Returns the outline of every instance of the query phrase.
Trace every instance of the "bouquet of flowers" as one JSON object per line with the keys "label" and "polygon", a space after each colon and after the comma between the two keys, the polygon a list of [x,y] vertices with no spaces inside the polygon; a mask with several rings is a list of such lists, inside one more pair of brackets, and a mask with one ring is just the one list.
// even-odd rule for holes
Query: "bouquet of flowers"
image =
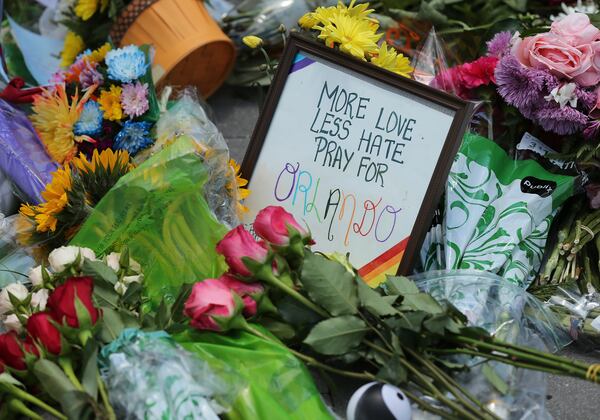
{"label": "bouquet of flowers", "polygon": [[111,253],[99,261],[91,249],[68,246],[56,249],[50,253],[47,264],[30,269],[27,284],[14,283],[7,286],[0,292],[0,321],[8,331],[0,335],[0,417],[5,418],[22,415],[35,419],[42,418],[30,408],[34,408],[46,412],[59,419],[89,417],[115,419],[114,411],[109,401],[106,386],[98,370],[97,357],[101,346],[114,340],[124,325],[140,325],[141,285],[143,278],[140,265],[129,257],[126,249],[121,253]]}
{"label": "bouquet of flowers", "polygon": [[299,359],[324,371],[338,375],[369,380],[375,379],[403,386],[407,396],[422,408],[444,418],[497,419],[497,415],[460,386],[454,377],[454,372],[468,367],[469,359],[452,359],[453,363],[445,357],[461,355],[480,358],[485,361],[498,361],[520,367],[561,374],[597,381],[598,365],[590,366],[529,348],[503,343],[480,328],[467,327],[465,317],[447,302],[437,302],[430,295],[420,292],[409,279],[391,276],[379,289],[371,289],[358,275],[343,256],[327,256],[310,250],[312,240],[309,232],[281,207],[267,207],[258,214],[253,226],[255,232],[262,240],[258,241],[241,226],[230,231],[216,247],[225,258],[230,270],[218,279],[208,279],[195,284],[191,290],[182,290],[182,297],[189,293],[183,311],[190,319],[191,326],[203,330],[224,331],[240,329],[264,338],[270,338],[246,320],[260,323],[283,341]]}
{"label": "bouquet of flowers", "polygon": [[91,156],[94,149],[101,151],[108,148],[116,150],[125,150],[132,156],[151,145],[153,141],[151,130],[159,115],[158,105],[151,75],[148,49],[131,45],[120,49],[112,49],[108,43],[93,51],[88,50],[78,55],[75,62],[70,66],[56,75],[56,85],[45,90],[34,98],[33,113],[30,117],[49,155],[60,164],[67,162],[81,152]]}

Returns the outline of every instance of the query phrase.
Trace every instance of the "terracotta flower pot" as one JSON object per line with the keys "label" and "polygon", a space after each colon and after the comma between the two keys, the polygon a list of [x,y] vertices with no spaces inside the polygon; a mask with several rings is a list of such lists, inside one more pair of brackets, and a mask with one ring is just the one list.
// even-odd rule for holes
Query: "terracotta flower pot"
{"label": "terracotta flower pot", "polygon": [[205,8],[201,0],[135,0],[124,9],[112,28],[111,35],[113,42],[122,46],[133,44],[139,45],[148,44],[155,46],[155,54],[153,66],[153,76],[159,89],[167,85],[194,85],[204,97],[210,96],[226,79],[234,64],[236,51],[233,42],[224,34]]}

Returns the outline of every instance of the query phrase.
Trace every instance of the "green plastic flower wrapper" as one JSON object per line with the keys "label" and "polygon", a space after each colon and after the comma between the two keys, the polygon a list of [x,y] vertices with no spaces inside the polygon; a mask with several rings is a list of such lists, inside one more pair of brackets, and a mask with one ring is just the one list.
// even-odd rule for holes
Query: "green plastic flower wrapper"
{"label": "green plastic flower wrapper", "polygon": [[551,223],[557,210],[574,192],[575,177],[550,173],[533,160],[518,161],[509,157],[502,148],[487,138],[472,134],[467,134],[453,164],[448,181],[442,228],[430,232],[421,253],[424,270],[447,269],[475,269],[503,275],[507,280],[526,288],[532,281],[539,268]]}
{"label": "green plastic flower wrapper", "polygon": [[150,158],[120,180],[101,200],[73,240],[72,244],[93,249],[99,255],[120,250],[126,244],[131,256],[144,267],[144,278],[145,294],[150,300],[150,307],[158,307],[163,297],[171,304],[183,283],[192,283],[200,279],[216,277],[226,270],[223,259],[215,252],[215,245],[227,231],[214,217],[203,195],[203,188],[209,176],[201,153],[197,153],[197,145],[190,137],[179,137],[174,143]]}
{"label": "green plastic flower wrapper", "polygon": [[[282,346],[242,331],[231,332],[226,335],[217,333],[188,330],[173,337],[183,348],[194,353],[207,362],[216,361],[224,362],[246,380],[251,385],[241,392],[226,417],[231,420],[254,419],[325,420],[334,419],[324,404],[313,381],[304,364]],[[254,328],[259,329],[266,334],[270,334],[258,325],[253,325]]]}

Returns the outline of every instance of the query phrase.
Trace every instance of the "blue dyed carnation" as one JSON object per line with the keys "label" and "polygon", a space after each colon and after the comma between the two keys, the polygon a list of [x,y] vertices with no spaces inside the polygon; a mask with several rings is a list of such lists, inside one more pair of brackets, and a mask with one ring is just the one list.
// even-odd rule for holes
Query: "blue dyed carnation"
{"label": "blue dyed carnation", "polygon": [[102,133],[103,113],[98,103],[94,101],[89,101],[84,104],[83,109],[78,120],[74,125],[74,135],[85,135],[92,136]]}
{"label": "blue dyed carnation", "polygon": [[149,65],[146,61],[146,57],[143,51],[136,46],[131,45],[118,49],[109,51],[106,55],[105,62],[108,68],[108,75],[110,79],[125,83],[129,83],[142,77],[146,72],[149,66]]}
{"label": "blue dyed carnation", "polygon": [[144,121],[141,122],[127,121],[119,133],[115,136],[114,149],[127,150],[132,156],[151,145],[154,142],[150,136],[150,130],[152,127],[152,123]]}

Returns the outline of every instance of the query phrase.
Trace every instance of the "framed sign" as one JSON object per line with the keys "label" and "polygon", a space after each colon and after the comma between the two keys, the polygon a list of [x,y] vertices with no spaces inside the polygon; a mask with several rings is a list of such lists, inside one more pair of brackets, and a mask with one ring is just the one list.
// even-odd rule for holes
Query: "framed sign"
{"label": "framed sign", "polygon": [[248,178],[251,194],[244,204],[249,208],[248,220],[253,220],[259,210],[269,205],[281,205],[310,227],[318,250],[327,253],[349,253],[351,262],[369,284],[378,284],[388,274],[409,274],[416,258],[445,185],[447,176],[471,113],[470,105],[460,99],[348,56],[296,34],[291,35],[242,165],[242,175]]}

